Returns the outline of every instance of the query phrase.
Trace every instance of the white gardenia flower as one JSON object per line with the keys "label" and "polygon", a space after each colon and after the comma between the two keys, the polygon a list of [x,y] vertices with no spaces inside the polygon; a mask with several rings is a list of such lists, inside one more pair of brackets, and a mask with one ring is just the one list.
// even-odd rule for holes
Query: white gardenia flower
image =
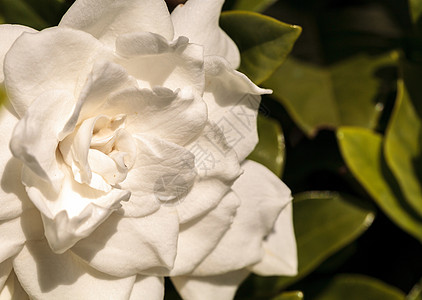
{"label": "white gardenia flower", "polygon": [[239,285],[250,272],[262,275],[295,275],[297,267],[296,245],[293,231],[290,191],[277,177],[260,164],[245,159],[257,143],[256,118],[260,95],[271,91],[258,88],[244,75],[236,71],[240,58],[235,43],[217,26],[223,0],[190,0],[169,14],[164,0],[77,0],[63,18],[59,26],[39,31],[16,25],[0,25],[0,84],[7,92],[9,104],[0,110],[0,168],[1,172],[0,223],[0,297],[24,299],[28,294],[31,299],[163,299],[164,277],[169,276],[184,299],[232,299]]}

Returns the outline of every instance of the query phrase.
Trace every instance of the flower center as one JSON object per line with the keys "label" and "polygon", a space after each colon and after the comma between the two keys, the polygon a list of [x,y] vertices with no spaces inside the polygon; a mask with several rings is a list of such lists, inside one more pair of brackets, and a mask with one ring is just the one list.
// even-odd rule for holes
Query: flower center
{"label": "flower center", "polygon": [[128,172],[135,162],[136,154],[136,145],[131,136],[125,129],[126,115],[118,115],[112,118],[102,115],[85,120],[75,129],[73,133],[60,142],[59,148],[67,165],[71,168],[75,180],[82,184],[87,184],[93,188],[107,192],[115,185],[125,180]]}

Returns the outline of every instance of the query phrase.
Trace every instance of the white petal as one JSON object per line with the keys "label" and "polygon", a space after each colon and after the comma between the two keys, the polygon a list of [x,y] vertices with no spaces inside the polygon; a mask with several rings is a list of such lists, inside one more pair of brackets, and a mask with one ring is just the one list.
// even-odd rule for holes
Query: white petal
{"label": "white petal", "polygon": [[[121,66],[111,62],[99,59],[99,60],[95,62],[82,89],[71,117],[67,123],[63,131],[60,135],[61,139],[73,131],[76,125],[82,121],[99,115],[99,107],[106,102],[111,93],[117,92],[120,88],[128,86],[137,86],[136,80],[130,77],[127,73]],[[115,117],[114,113],[111,117]]]}
{"label": "white petal", "polygon": [[[155,195],[155,201],[163,205],[178,204],[190,189],[196,176],[194,165],[194,156],[187,149],[172,143],[147,135],[138,134],[136,137],[138,148],[137,158],[134,166],[129,172],[125,181],[120,184],[123,189],[130,190],[135,197],[131,198],[129,202],[138,201],[146,201],[151,200],[150,195]],[[133,211],[123,203],[123,207],[126,216],[139,216],[145,213],[142,211]]]}
{"label": "white petal", "polygon": [[16,276],[14,272],[11,272],[9,277],[8,277],[4,287],[2,290],[0,287],[0,300],[29,300],[29,297],[23,289]]}
{"label": "white petal", "polygon": [[207,84],[205,88],[204,100],[206,101],[209,111],[209,119],[216,123],[224,133],[230,146],[233,147],[238,155],[240,163],[246,158],[254,148],[258,141],[256,122],[257,114],[260,102],[260,95],[271,93],[271,91],[259,88],[254,84],[243,74],[234,70],[222,59],[215,56],[207,56],[205,60],[206,80]]}
{"label": "white petal", "polygon": [[5,298],[6,297],[2,298],[2,291],[5,284],[12,270],[12,258],[10,258],[2,262],[0,262],[0,299],[7,299]]}
{"label": "white petal", "polygon": [[207,120],[207,108],[205,103],[199,95],[192,93],[191,89],[187,88],[174,92],[168,89],[160,87],[156,87],[151,90],[145,89],[130,88],[117,93],[101,108],[101,112],[110,116],[117,113],[127,115],[127,124],[126,129],[133,134],[140,133],[149,134],[183,146],[187,144],[193,139],[197,137],[203,129]]}
{"label": "white petal", "polygon": [[260,221],[264,228],[266,235],[272,231],[275,222],[281,211],[291,203],[292,198],[290,190],[280,179],[264,166],[256,162],[249,160],[245,160],[241,166],[244,172],[234,184],[232,188],[239,196],[242,200],[245,199],[252,203],[260,203],[257,206],[257,210],[260,216]]}
{"label": "white petal", "polygon": [[153,300],[162,300],[164,297],[164,278],[160,277],[144,276],[138,275],[132,290],[129,300],[140,300],[144,299]]}
{"label": "white petal", "polygon": [[[31,170],[26,168],[23,172],[23,181],[27,187],[27,192],[31,200],[40,211],[42,215],[42,219],[44,224],[46,237],[53,251],[57,253],[62,253],[71,247],[79,240],[89,235],[103,222],[108,218],[111,213],[120,207],[120,201],[126,201],[130,196],[130,192],[117,189],[113,189],[107,193],[93,189],[86,185],[74,181],[70,173],[66,173],[59,193],[55,193],[51,185],[36,176]],[[67,171],[64,166],[61,170]]]}
{"label": "white petal", "polygon": [[103,272],[120,277],[133,275],[138,273],[154,275],[166,273],[172,268],[176,254],[177,238],[179,230],[179,225],[176,212],[171,208],[163,207],[151,215],[141,218],[128,218],[119,216],[114,214],[103,224],[87,238],[82,240],[72,248],[72,252],[76,254],[86,261],[95,268]]}
{"label": "white petal", "polygon": [[264,254],[262,261],[250,268],[254,272],[260,275],[266,276],[295,275],[297,272],[297,254],[295,237],[293,228],[292,213],[291,194],[289,189],[281,180],[265,167],[255,162],[247,160],[241,165],[245,172],[234,184],[233,188],[242,199],[248,199],[257,203],[261,223],[264,227],[266,237],[263,243]]}
{"label": "white petal", "polygon": [[221,10],[224,0],[189,0],[183,5],[179,5],[171,14],[175,30],[175,36],[185,36],[189,38],[191,42],[204,46],[205,50],[205,55],[216,55],[221,56],[228,60],[233,68],[237,69],[240,64],[240,54],[236,45],[224,31],[220,28],[218,23]]}
{"label": "white petal", "polygon": [[108,184],[114,185],[121,182],[126,178],[127,173],[127,169],[123,164],[123,167],[121,166],[114,160],[109,156],[100,151],[94,149],[90,149],[88,156],[88,162],[92,169],[94,174],[98,174],[102,176]]}
{"label": "white petal", "polygon": [[15,128],[10,143],[11,150],[14,156],[18,158],[38,176],[50,183],[59,190],[63,176],[56,161],[56,151],[59,141],[58,135],[63,128],[72,111],[73,103],[73,96],[66,91],[62,90],[49,90],[38,97],[28,109],[26,114],[19,122]]}
{"label": "white petal", "polygon": [[198,176],[192,188],[176,207],[178,212],[180,222],[185,223],[195,219],[211,210],[218,205],[224,196],[230,189],[233,182],[241,173],[236,153],[228,146],[224,136],[217,126],[208,123],[205,127],[200,137],[190,144],[186,146],[195,157],[195,165]]}
{"label": "white petal", "polygon": [[195,276],[207,276],[220,275],[234,270],[238,270],[259,262],[262,257],[262,242],[265,234],[259,219],[259,215],[256,209],[260,203],[249,203],[242,198],[242,203],[238,209],[232,225],[222,238],[216,247],[199,265],[191,274]]}
{"label": "white petal", "polygon": [[274,231],[265,239],[263,246],[265,252],[262,261],[250,268],[251,271],[262,276],[293,276],[297,275],[298,261],[296,243],[293,226],[292,215],[292,206],[290,202],[281,212],[274,226]]}
{"label": "white petal", "polygon": [[67,12],[62,19],[59,26],[64,27],[69,27],[85,31],[91,34],[113,49],[117,37],[126,33],[137,32],[151,32],[159,34],[169,40],[173,40],[173,27],[168,10],[164,1],[150,0],[120,0],[116,1],[112,0],[101,0],[97,1],[85,0],[77,0]]}
{"label": "white petal", "polygon": [[[136,155],[136,143],[132,138],[121,126],[124,122],[124,118],[111,119],[103,115],[84,120],[81,125],[76,128],[74,132],[66,137],[59,145],[60,151],[67,165],[71,166],[75,181],[81,183],[85,183],[93,188],[107,192],[111,191],[111,186],[122,181],[126,178],[128,167],[125,165],[125,156],[130,156],[126,161],[134,160]],[[119,152],[127,149],[130,153]]]}
{"label": "white petal", "polygon": [[128,299],[135,280],[135,276],[124,278],[116,278],[99,272],[93,269],[69,252],[59,255],[52,252],[45,240],[28,242],[23,249],[14,260],[13,264],[15,272],[20,282],[31,298],[38,299],[88,299]]}
{"label": "white petal", "polygon": [[183,299],[196,300],[212,300],[216,299],[223,300],[232,300],[234,297],[238,287],[249,274],[250,272],[246,270],[240,270],[221,275],[204,277],[172,277],[171,279],[177,290]]}
{"label": "white petal", "polygon": [[165,204],[165,202],[160,201],[154,193],[137,191],[131,193],[130,200],[122,203],[122,208],[116,212],[116,213],[126,217],[132,217],[136,218],[143,217],[147,216],[155,212],[160,209],[161,205]]}
{"label": "white petal", "polygon": [[36,209],[26,209],[20,217],[10,220],[0,222],[0,263],[3,262],[19,253],[27,240],[38,239],[43,236],[43,229],[40,216]]}
{"label": "white petal", "polygon": [[119,36],[116,41],[116,52],[121,56],[128,58],[135,56],[156,55],[175,52],[176,51],[181,51],[181,48],[186,47],[189,41],[187,37],[180,37],[172,41],[166,40],[163,36],[149,32],[141,32],[137,31]]}
{"label": "white petal", "polygon": [[66,90],[77,98],[92,68],[93,60],[102,58],[110,55],[99,41],[87,33],[70,29],[53,27],[37,33],[24,33],[15,42],[6,56],[4,64],[5,83],[10,101],[21,118],[33,101],[46,91],[51,89]]}
{"label": "white petal", "polygon": [[0,191],[0,221],[15,218],[22,212],[23,205],[29,201],[25,189],[21,182],[21,175],[22,163],[17,159],[13,157],[10,151],[9,144],[13,129],[18,121],[18,119],[10,112],[14,109],[4,105],[0,109],[0,181],[1,186]]}
{"label": "white petal", "polygon": [[25,26],[18,25],[0,24],[0,42],[1,40],[0,49],[0,84],[4,79],[3,68],[3,64],[4,58],[7,52],[18,37],[24,32],[36,32],[36,30]]}
{"label": "white petal", "polygon": [[228,193],[217,207],[202,217],[181,225],[177,249],[177,254],[174,266],[170,273],[170,276],[177,276],[190,273],[217,245],[220,240],[231,225],[237,209],[241,202],[234,193]]}
{"label": "white petal", "polygon": [[204,60],[202,47],[194,44],[189,44],[187,38],[180,38],[172,42],[167,42],[161,37],[157,35],[149,33],[137,33],[123,36],[118,39],[116,53],[123,57],[117,61],[130,73],[129,74],[136,78],[141,87],[146,87],[151,88],[157,86],[166,87],[173,90],[180,88],[190,87],[202,96],[204,85],[204,73],[203,64]]}
{"label": "white petal", "polygon": [[267,169],[260,164],[250,161],[246,161],[242,166],[245,172],[237,179],[232,188],[237,193],[241,200],[241,204],[237,211],[234,221],[230,229],[226,233],[217,246],[201,263],[192,273],[194,276],[204,276],[217,275],[246,267],[259,262],[262,259],[263,251],[262,247],[264,238],[269,234],[280,211],[284,207],[291,201],[290,191],[278,178]]}
{"label": "white petal", "polygon": [[25,242],[25,236],[21,228],[20,218],[16,218],[16,219],[5,221],[0,222],[0,245],[1,243],[0,252],[0,262],[3,262],[9,258],[17,254],[22,248]]}

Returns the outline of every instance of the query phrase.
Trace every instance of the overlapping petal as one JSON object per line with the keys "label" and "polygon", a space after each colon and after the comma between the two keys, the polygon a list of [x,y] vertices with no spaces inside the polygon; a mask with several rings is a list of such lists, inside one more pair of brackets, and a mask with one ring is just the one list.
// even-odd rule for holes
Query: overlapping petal
{"label": "overlapping petal", "polygon": [[[61,139],[65,137],[74,130],[75,126],[85,119],[98,116],[98,110],[107,100],[113,93],[117,93],[121,89],[127,86],[136,86],[137,84],[135,79],[129,76],[125,69],[119,65],[110,61],[99,59],[94,63],[79,95],[77,95],[77,101],[71,116],[60,134]],[[116,115],[112,115],[113,118]]]}
{"label": "overlapping petal", "polygon": [[36,241],[29,241],[13,261],[13,266],[20,283],[32,299],[63,299],[63,297],[75,299],[128,299],[135,280],[135,276],[124,278],[116,278],[106,274],[101,273],[90,267],[76,256],[69,252],[61,254],[56,254],[52,252],[45,240],[38,240]]}
{"label": "overlapping petal", "polygon": [[158,209],[157,205],[173,203],[177,204],[181,198],[185,196],[191,188],[197,175],[194,168],[194,155],[185,148],[150,135],[144,134],[137,134],[135,137],[138,151],[136,161],[129,173],[125,181],[120,184],[121,188],[132,191],[132,196],[129,202],[123,204],[124,216],[140,217],[149,212],[147,205]]}
{"label": "overlapping petal", "polygon": [[263,245],[264,255],[260,262],[250,267],[251,271],[259,275],[266,276],[293,276],[297,274],[298,262],[296,242],[294,233],[292,215],[292,205],[290,202],[281,212],[274,226],[274,229],[264,241]]}
{"label": "overlapping petal", "polygon": [[137,275],[135,283],[131,292],[129,300],[138,300],[142,299],[155,300],[162,300],[164,296],[164,277],[145,276]]}
{"label": "overlapping petal", "polygon": [[203,47],[195,44],[190,44],[187,38],[181,37],[172,42],[167,41],[161,36],[151,33],[134,33],[119,37],[116,44],[116,52],[122,58],[117,60],[130,74],[137,79],[140,86],[151,88],[157,86],[165,87],[174,90],[185,87],[191,87],[197,94],[202,95],[204,87],[204,64]]}
{"label": "overlapping petal", "polygon": [[233,150],[227,143],[223,134],[217,126],[210,123],[207,123],[200,137],[185,147],[195,156],[195,170],[197,173],[197,178],[191,190],[176,207],[178,212],[179,219],[182,224],[193,220],[210,211],[218,205],[222,199],[231,188],[231,186],[241,173],[240,166],[236,154]]}
{"label": "overlapping petal", "polygon": [[212,252],[225,233],[229,230],[234,218],[240,203],[239,199],[233,192],[229,192],[222,200],[217,207],[204,216],[181,225],[178,241],[177,254],[174,266],[169,275],[174,276],[191,273],[201,262],[207,256]]}
{"label": "overlapping petal", "polygon": [[0,24],[0,38],[1,42],[0,47],[0,82],[1,84],[4,80],[3,67],[5,55],[12,45],[21,34],[25,32],[36,32],[36,30],[25,26],[18,25]]}
{"label": "overlapping petal", "polygon": [[59,135],[71,113],[74,103],[72,95],[67,90],[48,90],[39,96],[28,109],[26,114],[18,123],[13,132],[10,142],[10,147],[14,156],[19,159],[38,176],[50,184],[56,191],[60,190],[63,178],[63,174],[57,163],[56,155],[56,151],[59,141]]}
{"label": "overlapping petal", "polygon": [[244,172],[234,184],[232,188],[238,195],[241,200],[241,204],[237,211],[236,216],[232,225],[216,247],[201,263],[192,273],[192,275],[199,276],[207,276],[223,274],[234,270],[238,270],[257,263],[261,260],[263,255],[262,244],[264,239],[270,232],[280,212],[284,206],[291,201],[290,191],[278,178],[262,165],[252,161],[247,161],[242,164]]}
{"label": "overlapping petal", "polygon": [[248,270],[239,270],[216,276],[196,277],[185,276],[175,277],[171,277],[172,281],[180,295],[185,299],[194,300],[212,300],[216,299],[223,300],[229,300],[233,299],[238,287],[250,273]]}
{"label": "overlapping petal", "polygon": [[65,173],[60,192],[55,192],[50,184],[40,178],[29,169],[25,168],[23,172],[23,181],[27,187],[27,192],[31,200],[41,212],[45,230],[45,234],[51,248],[57,253],[62,253],[71,247],[79,240],[89,235],[114,211],[120,208],[120,201],[126,201],[130,196],[130,192],[117,189],[113,189],[107,193],[91,188],[87,185],[83,185],[73,180],[69,170],[65,166],[61,168]]}
{"label": "overlapping petal", "polygon": [[5,83],[10,101],[19,116],[23,117],[31,104],[42,94],[50,89],[59,90],[65,90],[76,97],[80,93],[95,60],[111,55],[98,40],[89,34],[68,28],[61,28],[53,27],[37,33],[24,33],[13,45],[7,54],[4,63]]}
{"label": "overlapping petal", "polygon": [[257,114],[260,103],[260,95],[271,93],[271,91],[259,88],[254,84],[243,74],[232,69],[225,60],[220,57],[214,56],[206,56],[205,61],[206,86],[205,88],[204,99],[208,106],[209,118],[218,125],[223,132],[229,145],[234,148],[238,156],[239,161],[243,161],[252,151],[258,142],[256,123]]}
{"label": "overlapping petal", "polygon": [[61,27],[69,27],[84,31],[89,33],[110,47],[114,48],[116,38],[126,33],[137,32],[150,32],[162,35],[168,40],[173,40],[173,27],[168,10],[164,1],[150,0],[100,0],[96,1],[86,0],[79,0],[71,7],[63,17],[59,25]]}
{"label": "overlapping petal", "polygon": [[2,294],[2,291],[7,280],[12,270],[12,258],[10,258],[0,263],[0,299],[3,299],[1,298]]}
{"label": "overlapping petal", "polygon": [[120,277],[130,276],[139,273],[143,274],[158,275],[167,273],[173,266],[176,253],[177,238],[179,231],[179,225],[176,212],[173,207],[162,207],[157,211],[149,216],[138,218],[129,218],[120,216],[116,214],[112,214],[106,222],[91,234],[89,238],[81,240],[70,250],[95,268],[105,273]]}
{"label": "overlapping petal", "polygon": [[15,300],[29,300],[29,298],[25,291],[23,289],[14,272],[11,272],[2,290],[1,286],[2,286],[0,283],[0,299]]}
{"label": "overlapping petal", "polygon": [[197,137],[202,131],[208,118],[206,104],[199,95],[195,93],[189,88],[185,88],[175,91],[161,87],[155,87],[151,89],[140,89],[133,86],[112,95],[110,99],[101,107],[99,111],[107,115],[122,114],[126,116],[126,129],[133,134],[147,134],[158,137],[177,144],[184,146]]}
{"label": "overlapping petal", "polygon": [[17,159],[13,157],[9,147],[9,143],[14,127],[18,121],[17,117],[12,113],[13,109],[9,105],[5,105],[0,108],[0,174],[1,178],[0,185],[0,202],[1,206],[0,213],[0,222],[4,220],[11,219],[18,217],[29,200],[20,179],[21,175],[22,163]]}
{"label": "overlapping petal", "polygon": [[60,144],[60,151],[67,165],[71,166],[74,178],[78,183],[85,183],[95,189],[101,190],[105,192],[109,192],[115,184],[122,182],[126,177],[129,168],[133,166],[136,155],[136,144],[132,137],[124,129],[125,117],[119,115],[112,119],[103,115],[102,115],[85,120],[75,131],[64,139]]}
{"label": "overlapping petal", "polygon": [[187,36],[191,42],[204,46],[205,50],[205,55],[217,55],[225,58],[230,63],[232,68],[237,69],[240,64],[240,54],[236,45],[224,31],[218,25],[221,9],[225,0],[188,0],[184,5],[180,5],[172,12],[171,16],[174,26],[175,32],[175,36]]}
{"label": "overlapping petal", "polygon": [[4,262],[9,258],[17,254],[22,248],[25,242],[25,236],[21,228],[20,222],[20,218],[14,218],[16,219],[5,221],[1,221],[0,224],[1,247],[0,250],[0,262]]}

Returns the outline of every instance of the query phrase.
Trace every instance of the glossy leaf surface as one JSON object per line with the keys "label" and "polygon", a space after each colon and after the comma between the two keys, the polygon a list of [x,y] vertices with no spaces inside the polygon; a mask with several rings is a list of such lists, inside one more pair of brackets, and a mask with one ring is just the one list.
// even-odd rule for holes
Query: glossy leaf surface
{"label": "glossy leaf surface", "polygon": [[420,179],[422,174],[422,150],[421,146],[422,138],[422,122],[418,117],[409,99],[408,94],[403,85],[400,81],[399,85],[397,101],[386,134],[384,149],[386,161],[399,184],[405,198],[415,211],[422,217],[422,183]]}
{"label": "glossy leaf surface", "polygon": [[354,240],[371,225],[375,215],[373,208],[363,204],[353,197],[333,192],[308,192],[299,194],[294,197],[294,223],[298,250],[299,272],[296,277],[281,277],[277,284],[279,288],[284,287],[303,277],[312,271],[328,257]]}
{"label": "glossy leaf surface", "polygon": [[326,128],[336,128],[342,125],[350,125],[368,128],[374,128],[377,124],[379,118],[384,106],[383,99],[379,94],[380,89],[388,79],[384,78],[382,73],[395,65],[395,55],[390,53],[376,57],[372,57],[365,55],[360,55],[350,58],[330,67],[324,68],[312,65],[290,58],[267,80],[262,84],[266,87],[273,89],[275,98],[282,103],[299,127],[309,136],[314,136],[319,129]]}
{"label": "glossy leaf surface", "polygon": [[237,10],[245,10],[258,12],[262,12],[268,8],[278,0],[237,0],[232,8],[232,9]]}
{"label": "glossy leaf surface", "polygon": [[257,84],[259,84],[271,76],[278,67],[283,63],[301,32],[300,27],[287,24],[266,16],[251,12],[230,11],[222,14],[220,20],[220,24],[223,29],[236,43],[241,53],[241,64],[238,70],[244,73],[253,81]]}
{"label": "glossy leaf surface", "polygon": [[390,286],[379,280],[367,276],[350,274],[342,274],[333,278],[323,290],[314,300],[353,300],[357,299],[362,300],[404,300],[405,298],[404,293],[394,287]]}
{"label": "glossy leaf surface", "polygon": [[258,118],[258,130],[259,140],[258,144],[254,150],[249,156],[248,158],[264,165],[269,169],[275,174],[280,177],[281,176],[284,164],[284,154],[285,146],[283,133],[280,124],[276,120],[272,119],[259,115]]}
{"label": "glossy leaf surface", "polygon": [[347,165],[354,176],[373,198],[382,210],[400,227],[421,241],[422,241],[422,220],[412,209],[403,198],[384,160],[382,150],[382,136],[366,129],[350,127],[343,127],[338,130],[337,135],[341,151]]}

